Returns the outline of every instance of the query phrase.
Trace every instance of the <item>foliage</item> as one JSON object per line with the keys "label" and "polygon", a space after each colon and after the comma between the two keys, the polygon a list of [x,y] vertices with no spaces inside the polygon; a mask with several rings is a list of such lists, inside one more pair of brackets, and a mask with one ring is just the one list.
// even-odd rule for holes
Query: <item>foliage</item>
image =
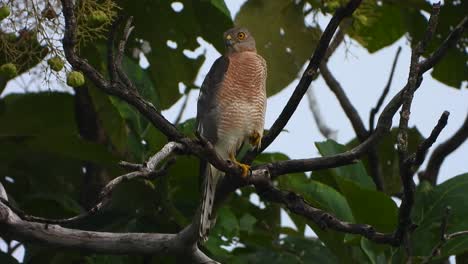
{"label": "foliage", "polygon": [[[104,183],[123,172],[117,165],[118,160],[143,161],[166,142],[165,137],[134,109],[117,99],[106,95],[85,80],[84,85],[70,93],[52,91],[36,93],[12,94],[0,97],[0,180],[8,191],[14,204],[33,215],[56,218],[72,216],[87,209]],[[129,0],[102,1],[78,1],[80,55],[106,75],[106,34],[111,21],[118,13],[126,17],[133,15],[135,27],[123,60],[124,68],[140,93],[159,110],[169,109],[184,95],[179,90],[179,84],[196,90],[194,82],[206,55],[190,55],[199,45],[198,36],[212,44],[218,51],[223,52],[222,32],[234,24],[223,0],[182,1],[177,5],[170,0],[148,1],[141,5]],[[281,225],[282,208],[266,201],[252,202],[256,195],[252,188],[245,188],[230,196],[218,214],[218,221],[204,250],[225,263],[391,263],[405,263],[400,249],[376,244],[358,236],[320,229],[316,224],[287,211],[296,228],[286,228]],[[393,130],[377,148],[387,190],[378,192],[368,173],[367,160],[339,168],[281,176],[277,181],[279,188],[297,191],[311,204],[349,222],[371,224],[382,232],[393,232],[397,223],[397,206],[390,196],[401,191],[397,157],[393,149],[397,131]],[[268,96],[274,95],[294,81],[313,51],[322,31],[316,20],[318,14],[328,15],[346,1],[329,1],[249,0],[242,6],[234,21],[249,28],[256,37],[258,50],[268,61]],[[198,205],[199,195],[198,160],[192,157],[180,157],[165,177],[153,181],[124,183],[112,196],[112,203],[104,212],[89,219],[78,227],[85,229],[127,232],[177,232],[190,221]],[[427,23],[426,14],[431,8],[424,0],[400,1],[379,1],[367,0],[351,20],[345,34],[372,53],[390,45],[402,37],[410,39],[412,44],[421,38]],[[427,256],[437,241],[443,208],[447,205],[453,206],[453,215],[449,227],[450,232],[467,229],[468,210],[462,205],[468,202],[466,187],[468,175],[463,174],[433,188],[423,182],[418,187],[413,218],[419,226],[414,232],[412,244],[417,259]],[[39,25],[47,25],[59,31],[60,26],[51,12],[61,13],[39,1],[48,16],[37,20],[22,31],[14,31],[15,15],[21,7],[11,4],[11,14],[0,23],[0,65],[14,64],[19,74],[30,71],[40,62],[48,60],[51,68],[60,72],[64,60],[60,50],[38,34],[44,31]],[[25,263],[178,263],[174,256],[128,256],[82,255],[77,250],[61,251],[26,243]],[[468,75],[467,36],[432,71],[433,77],[449,86],[460,88]],[[438,33],[428,52],[435,49],[465,13],[467,1],[446,0],[440,15]],[[358,141],[354,140],[346,146],[333,141],[316,142],[317,148],[323,156],[344,152]],[[448,242],[440,258],[468,253],[468,242],[465,237]],[[256,164],[287,159],[283,153],[264,153],[255,160]],[[413,128],[410,132],[410,151],[414,151],[422,136]],[[177,127],[189,136],[193,131],[194,121],[190,119]],[[0,263],[17,263],[10,255],[0,252]],[[305,237],[304,232],[310,227],[319,238]],[[0,95],[9,80],[0,76]],[[140,57],[145,57],[149,65],[144,68],[139,65]]]}

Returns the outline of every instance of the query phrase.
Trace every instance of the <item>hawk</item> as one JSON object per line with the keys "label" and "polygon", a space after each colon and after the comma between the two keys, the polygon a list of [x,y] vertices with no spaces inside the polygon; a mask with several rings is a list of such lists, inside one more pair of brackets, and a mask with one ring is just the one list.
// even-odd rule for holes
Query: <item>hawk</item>
{"label": "hawk", "polygon": [[[242,176],[246,177],[250,169],[248,165],[239,163],[236,159],[236,155],[243,143],[248,143],[254,148],[259,148],[263,134],[266,105],[266,86],[267,68],[265,60],[256,52],[256,46],[254,38],[246,28],[238,27],[227,30],[224,34],[226,53],[214,62],[201,87],[197,108],[197,131],[201,137],[212,143],[217,154],[224,159],[228,159],[242,167]],[[209,230],[215,222],[215,217],[211,215],[217,183],[224,174],[211,165],[202,160],[201,170],[204,177],[202,202],[201,203],[199,225],[199,237],[202,241],[206,241]]]}

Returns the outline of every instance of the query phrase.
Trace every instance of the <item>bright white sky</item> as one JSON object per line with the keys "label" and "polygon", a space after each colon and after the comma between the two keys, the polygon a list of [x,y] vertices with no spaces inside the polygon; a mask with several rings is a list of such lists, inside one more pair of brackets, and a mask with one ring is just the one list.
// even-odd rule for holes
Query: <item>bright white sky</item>
{"label": "bright white sky", "polygon": [[[406,83],[409,68],[410,52],[407,41],[403,38],[396,43],[374,54],[370,54],[356,43],[350,46],[347,55],[342,47],[334,54],[329,63],[329,68],[342,85],[349,98],[366,124],[369,116],[369,111],[375,104],[388,78],[390,67],[397,49],[400,45],[402,49],[395,73],[393,84],[386,102]],[[449,123],[440,136],[437,143],[443,142],[459,128],[468,112],[468,89],[458,90],[449,87],[431,78],[430,74],[426,73],[421,87],[417,92],[413,101],[410,126],[416,126],[426,138],[429,134],[444,110],[450,111]],[[266,151],[271,152],[282,152],[293,158],[306,158],[318,156],[318,152],[314,146],[314,142],[324,140],[323,136],[319,133],[308,106],[307,98],[304,98],[286,128],[290,132],[283,132],[277,139]],[[338,131],[338,142],[345,143],[356,136],[351,126],[334,95],[330,92],[323,79],[319,78],[312,85],[319,102],[322,113],[328,126]],[[446,159],[440,171],[439,182],[468,171],[468,143],[465,143]],[[266,128],[270,127],[283,108],[297,84],[297,80],[280,93],[268,99],[266,122]],[[197,84],[201,84],[211,65],[220,54],[209,44],[200,39],[201,47],[199,51],[206,49],[207,58],[197,79]],[[183,120],[194,117],[196,113],[196,100],[198,96],[198,90],[190,93],[188,106],[183,116]],[[170,109],[163,112],[164,116],[170,120],[174,120],[178,113],[182,103],[182,99]],[[225,0],[232,15],[237,13],[244,0]],[[10,83],[3,95],[18,91],[17,83]],[[283,214],[283,225],[292,226],[291,221]],[[18,259],[23,260],[24,250],[18,250],[15,255]],[[321,18],[320,25],[324,28],[328,22],[328,18]],[[5,245],[0,240],[0,249],[5,250]],[[398,114],[394,119],[394,126],[398,121]],[[259,197],[253,197],[257,202]]]}

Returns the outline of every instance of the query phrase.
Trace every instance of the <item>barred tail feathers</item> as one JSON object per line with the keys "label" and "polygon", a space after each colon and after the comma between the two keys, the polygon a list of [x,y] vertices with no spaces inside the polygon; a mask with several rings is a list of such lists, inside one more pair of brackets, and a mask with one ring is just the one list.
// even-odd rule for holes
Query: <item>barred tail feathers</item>
{"label": "barred tail feathers", "polygon": [[210,164],[208,164],[205,169],[204,176],[203,193],[200,214],[199,237],[201,241],[205,242],[208,238],[208,234],[211,228],[215,221],[215,218],[212,218],[212,214],[213,204],[215,196],[216,188],[218,182],[223,173],[215,168]]}

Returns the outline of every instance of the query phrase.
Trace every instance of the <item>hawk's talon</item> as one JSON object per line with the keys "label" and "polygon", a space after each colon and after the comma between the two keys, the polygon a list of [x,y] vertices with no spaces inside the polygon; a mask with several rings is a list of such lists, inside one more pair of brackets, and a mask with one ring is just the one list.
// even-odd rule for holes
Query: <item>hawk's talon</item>
{"label": "hawk's talon", "polygon": [[230,161],[237,165],[241,168],[242,171],[241,176],[243,178],[245,178],[251,174],[252,173],[249,173],[251,170],[250,166],[246,164],[240,163],[236,158],[234,155],[235,154],[230,154]]}

